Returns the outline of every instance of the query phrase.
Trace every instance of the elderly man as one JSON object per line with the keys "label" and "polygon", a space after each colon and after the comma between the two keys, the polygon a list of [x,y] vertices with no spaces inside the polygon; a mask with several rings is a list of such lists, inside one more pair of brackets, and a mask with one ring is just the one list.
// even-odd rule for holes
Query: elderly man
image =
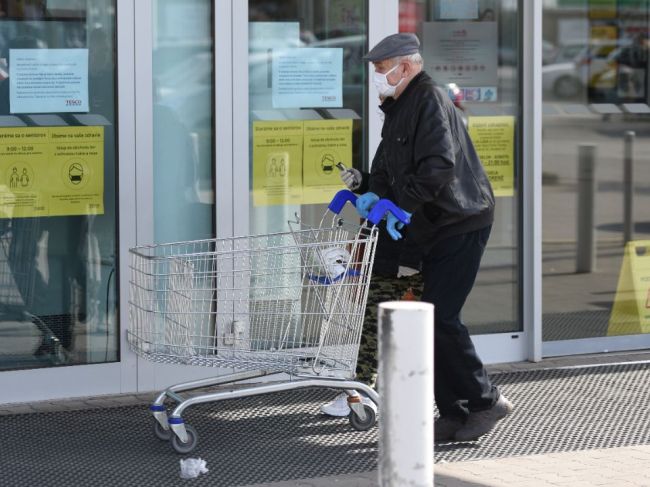
{"label": "elderly man", "polygon": [[377,44],[364,58],[374,65],[374,84],[384,101],[380,107],[385,115],[382,131],[382,140],[372,165],[368,192],[359,197],[356,208],[363,218],[379,199],[390,194],[412,218],[407,231],[391,214],[387,215],[386,229],[393,239],[399,240],[405,230],[422,251],[423,300],[435,304],[435,396],[440,415],[435,426],[436,441],[472,441],[489,432],[498,422],[512,411],[512,405],[491,382],[460,317],[461,310],[473,286],[493,223],[495,202],[492,189],[460,115],[445,92],[436,87],[430,76],[423,71],[418,39],[414,34],[402,33],[389,36]]}

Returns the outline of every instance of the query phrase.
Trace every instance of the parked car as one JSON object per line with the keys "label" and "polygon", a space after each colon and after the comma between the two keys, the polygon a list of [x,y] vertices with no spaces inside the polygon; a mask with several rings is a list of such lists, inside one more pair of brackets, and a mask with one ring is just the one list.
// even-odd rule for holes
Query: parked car
{"label": "parked car", "polygon": [[570,43],[558,47],[554,55],[548,58],[549,63],[542,67],[543,90],[547,93],[563,99],[574,98],[590,89],[594,91],[612,89],[610,78],[603,78],[601,74],[609,69],[609,55],[624,41],[616,40],[597,40],[588,44],[582,43]]}
{"label": "parked car", "polygon": [[599,94],[601,99],[614,102],[627,101],[647,101],[647,76],[646,72],[649,58],[649,49],[645,40],[637,41],[627,40],[610,53],[605,66],[602,71],[598,73],[597,84],[603,88]]}

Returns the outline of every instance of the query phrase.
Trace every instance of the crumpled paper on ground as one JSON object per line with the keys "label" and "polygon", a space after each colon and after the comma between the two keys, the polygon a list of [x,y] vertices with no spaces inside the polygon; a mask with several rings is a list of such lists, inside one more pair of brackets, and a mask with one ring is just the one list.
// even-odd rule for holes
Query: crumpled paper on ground
{"label": "crumpled paper on ground", "polygon": [[198,477],[200,474],[209,472],[206,466],[206,461],[200,458],[190,458],[185,460],[181,459],[180,462],[180,477],[184,479],[189,479]]}

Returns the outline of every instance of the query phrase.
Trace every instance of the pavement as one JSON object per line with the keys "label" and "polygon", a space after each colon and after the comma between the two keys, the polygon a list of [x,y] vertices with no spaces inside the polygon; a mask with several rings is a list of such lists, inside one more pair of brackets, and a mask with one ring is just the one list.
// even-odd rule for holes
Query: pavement
{"label": "pavement", "polygon": [[[517,457],[495,460],[474,461],[437,464],[435,468],[435,485],[442,487],[602,487],[650,487],[650,445],[639,446],[615,449],[599,449],[586,451]],[[258,484],[253,487],[328,487],[334,485],[350,487],[379,487],[376,471],[361,474],[263,484]]]}
{"label": "pavement", "polygon": [[[647,426],[647,400],[646,375],[650,378],[650,352],[645,352],[591,355],[545,360],[541,362],[494,365],[489,367],[490,373],[498,377],[499,385],[516,399],[520,414],[485,441],[475,445],[437,445],[435,473],[435,486],[489,487],[506,486],[572,486],[650,486],[650,430]],[[25,441],[40,442],[38,420],[51,413],[73,415],[75,411],[119,411],[135,406],[143,408],[153,398],[152,394],[129,394],[0,406],[0,424],[5,420],[20,418],[22,425],[34,424],[34,438]],[[328,436],[327,449],[340,448],[344,458],[364,444],[374,460],[364,463],[373,467],[347,473],[249,484],[246,487],[324,487],[333,485],[366,487],[379,486],[376,458],[377,450],[376,436],[368,444],[368,438],[356,445],[347,444],[335,433]],[[24,485],[6,479],[15,479],[7,467],[7,459],[15,460],[15,453],[0,453],[0,485]],[[164,461],[172,473],[177,457],[163,448],[155,461]],[[563,390],[556,403],[567,412],[550,410],[554,400],[544,403],[544,390],[553,395]],[[318,467],[317,455],[312,455],[314,470],[301,470],[301,477],[306,471],[323,472]],[[594,402],[597,395],[614,404],[612,408]],[[94,485],[116,485],[91,476]],[[44,479],[42,483],[30,476],[30,485],[50,485]],[[343,428],[347,425],[330,424],[327,428]],[[176,485],[180,480],[170,480],[169,485]],[[554,429],[556,421],[562,422],[558,429]],[[214,458],[208,466],[216,467]],[[53,445],[60,440],[53,438]],[[197,479],[196,485],[204,484]]]}

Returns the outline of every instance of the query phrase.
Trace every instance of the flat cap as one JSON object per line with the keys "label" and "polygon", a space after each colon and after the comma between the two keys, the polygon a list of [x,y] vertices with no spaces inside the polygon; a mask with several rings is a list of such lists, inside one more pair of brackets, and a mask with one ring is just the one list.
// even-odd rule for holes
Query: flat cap
{"label": "flat cap", "polygon": [[373,47],[363,58],[365,61],[374,62],[401,56],[410,55],[419,52],[420,43],[417,36],[411,33],[398,33],[386,37]]}

